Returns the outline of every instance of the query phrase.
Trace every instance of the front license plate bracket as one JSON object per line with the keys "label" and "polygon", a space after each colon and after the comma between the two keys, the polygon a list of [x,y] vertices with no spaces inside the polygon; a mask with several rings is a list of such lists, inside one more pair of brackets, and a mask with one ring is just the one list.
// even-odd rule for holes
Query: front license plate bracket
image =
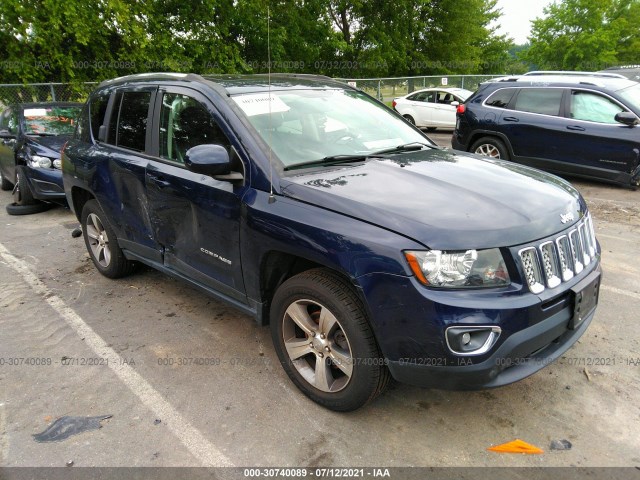
{"label": "front license plate bracket", "polygon": [[595,309],[598,302],[600,283],[601,277],[600,272],[594,272],[577,284],[571,289],[574,297],[574,308],[573,315],[569,322],[568,328],[573,330],[577,328]]}

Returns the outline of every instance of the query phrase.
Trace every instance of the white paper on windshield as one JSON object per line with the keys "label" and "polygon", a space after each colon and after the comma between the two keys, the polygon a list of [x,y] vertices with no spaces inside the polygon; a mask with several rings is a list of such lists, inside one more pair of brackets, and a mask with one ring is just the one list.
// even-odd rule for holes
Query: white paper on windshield
{"label": "white paper on windshield", "polygon": [[406,143],[400,138],[393,138],[391,139],[387,139],[365,142],[364,143],[365,147],[370,150],[387,148],[396,147],[401,144]]}
{"label": "white paper on windshield", "polygon": [[43,117],[47,116],[47,110],[42,108],[35,108],[33,109],[25,109],[24,112],[24,116],[27,117]]}
{"label": "white paper on windshield", "polygon": [[[290,107],[285,104],[280,98],[272,94],[271,96],[267,93],[261,93],[257,94],[253,94],[236,96],[232,97],[233,99],[248,117],[259,115],[274,113],[281,113],[289,111]],[[269,103],[271,103],[271,108],[269,108]]]}

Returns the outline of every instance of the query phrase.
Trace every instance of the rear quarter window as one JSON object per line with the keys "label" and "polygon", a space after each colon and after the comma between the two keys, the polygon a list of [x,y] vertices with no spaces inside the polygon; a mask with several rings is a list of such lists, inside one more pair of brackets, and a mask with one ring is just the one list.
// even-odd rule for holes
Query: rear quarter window
{"label": "rear quarter window", "polygon": [[498,90],[492,93],[485,102],[485,105],[497,108],[507,108],[509,103],[513,97],[516,89],[512,88]]}

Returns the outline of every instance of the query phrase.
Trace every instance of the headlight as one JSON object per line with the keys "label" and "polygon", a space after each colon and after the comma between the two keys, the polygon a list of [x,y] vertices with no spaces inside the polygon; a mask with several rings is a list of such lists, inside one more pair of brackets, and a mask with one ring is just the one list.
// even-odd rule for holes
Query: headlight
{"label": "headlight", "polygon": [[431,287],[448,288],[476,288],[505,286],[511,282],[501,253],[499,249],[487,249],[489,250],[443,251],[438,250],[418,251],[405,251],[405,256],[413,272],[421,283]]}
{"label": "headlight", "polygon": [[29,161],[31,167],[38,168],[51,168],[52,164],[52,160],[50,158],[36,155],[31,155]]}

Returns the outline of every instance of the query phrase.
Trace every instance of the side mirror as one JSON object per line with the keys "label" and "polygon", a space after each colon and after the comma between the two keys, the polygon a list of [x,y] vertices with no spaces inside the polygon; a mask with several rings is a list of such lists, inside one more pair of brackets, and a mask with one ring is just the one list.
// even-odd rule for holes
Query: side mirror
{"label": "side mirror", "polygon": [[632,126],[636,125],[640,122],[637,116],[630,112],[621,112],[616,114],[614,118],[617,122],[621,123],[628,126]]}
{"label": "side mirror", "polygon": [[15,139],[16,137],[16,135],[12,133],[7,130],[0,130],[0,138],[5,139]]}
{"label": "side mirror", "polygon": [[451,106],[456,107],[460,105],[460,102],[456,101],[452,101],[450,104]]}
{"label": "side mirror", "polygon": [[229,174],[231,170],[230,159],[228,151],[220,145],[212,144],[204,144],[190,148],[185,155],[185,164],[188,169],[193,172],[212,176],[219,175],[225,175]]}

